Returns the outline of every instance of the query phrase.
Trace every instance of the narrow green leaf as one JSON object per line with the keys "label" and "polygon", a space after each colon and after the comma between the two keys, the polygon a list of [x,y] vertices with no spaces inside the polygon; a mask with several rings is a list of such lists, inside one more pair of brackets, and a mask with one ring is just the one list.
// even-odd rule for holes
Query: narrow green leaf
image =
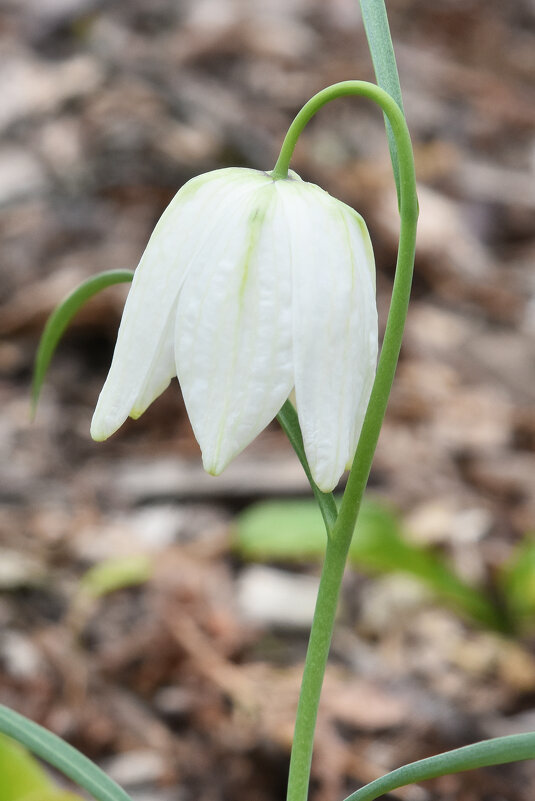
{"label": "narrow green leaf", "polygon": [[[397,67],[384,0],[360,0],[363,21],[378,85],[391,95],[403,112],[402,96]],[[400,197],[399,172],[396,141],[390,124],[385,115],[385,123],[394,175],[398,194],[398,202]]]}
{"label": "narrow green leaf", "polygon": [[442,556],[428,548],[415,545],[410,542],[397,519],[390,510],[379,504],[368,501],[362,510],[349,551],[349,560],[356,567],[364,568],[376,572],[400,572],[415,577],[427,586],[435,595],[458,611],[480,625],[503,632],[508,628],[502,614],[482,591],[463,581],[448,565]]}
{"label": "narrow green leaf", "polygon": [[[373,500],[364,498],[349,550],[349,561],[354,568],[375,573],[403,573],[417,578],[439,597],[472,620],[485,627],[502,631],[507,627],[499,612],[483,592],[462,581],[449,567],[441,556],[428,549],[408,542],[399,521],[389,509]],[[254,560],[273,560],[290,561],[308,559],[321,560],[325,552],[326,538],[319,511],[312,500],[268,501],[252,505],[236,519],[235,547],[244,558]]]}
{"label": "narrow green leaf", "polygon": [[93,795],[97,801],[132,801],[125,791],[104,773],[90,760],[70,745],[57,736],[30,720],[0,704],[0,732],[7,735],[20,743],[37,756],[57,769],[73,781]]}
{"label": "narrow green leaf", "polygon": [[383,795],[401,787],[437,777],[494,765],[498,765],[535,758],[535,733],[524,733],[484,741],[411,763],[391,772],[361,788],[346,798],[345,801],[373,801]]}
{"label": "narrow green leaf", "polygon": [[35,361],[32,388],[32,405],[31,410],[32,420],[35,415],[41,389],[49,364],[63,333],[71,320],[84,304],[92,297],[106,287],[119,283],[132,282],[133,272],[126,270],[114,270],[100,273],[91,277],[82,283],[61,302],[57,306],[48,319],[39,343]]}

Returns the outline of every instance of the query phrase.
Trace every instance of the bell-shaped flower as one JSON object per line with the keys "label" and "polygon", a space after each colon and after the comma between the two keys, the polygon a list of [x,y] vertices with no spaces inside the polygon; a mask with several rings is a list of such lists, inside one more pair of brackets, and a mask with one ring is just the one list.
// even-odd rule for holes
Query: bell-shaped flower
{"label": "bell-shaped flower", "polygon": [[135,273],[124,310],[110,372],[98,400],[91,427],[93,439],[104,440],[119,428],[128,416],[138,418],[176,375],[179,379],[187,411],[208,472],[216,475],[270,423],[293,391],[306,453],[314,480],[324,492],[333,489],[354,454],[375,375],[378,342],[373,251],[364,221],[356,212],[315,185],[304,182],[294,173],[276,181],[269,173],[231,167],[196,177],[183,186],[160,218]]}

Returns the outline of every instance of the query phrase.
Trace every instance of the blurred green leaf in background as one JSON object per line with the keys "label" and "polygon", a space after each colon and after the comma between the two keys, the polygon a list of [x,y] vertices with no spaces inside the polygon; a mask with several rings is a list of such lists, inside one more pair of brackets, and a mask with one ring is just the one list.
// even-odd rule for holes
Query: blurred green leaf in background
{"label": "blurred green leaf in background", "polygon": [[[465,582],[450,568],[444,556],[430,549],[410,543],[399,520],[394,513],[383,504],[369,498],[364,501],[349,551],[349,562],[356,570],[373,573],[403,573],[414,577],[423,583],[441,600],[472,621],[483,627],[503,632],[508,631],[505,617],[484,591]],[[234,544],[237,551],[243,558],[253,561],[278,561],[321,560],[325,549],[326,535],[321,515],[312,500],[261,502],[250,507],[237,518]],[[535,566],[535,543],[532,552]]]}
{"label": "blurred green leaf in background", "polygon": [[535,630],[535,534],[530,533],[515,549],[511,557],[504,565],[501,575],[501,590],[506,602],[508,611],[511,619],[520,633],[529,634]]}
{"label": "blurred green leaf in background", "polygon": [[153,572],[153,564],[149,557],[143,554],[132,554],[125,556],[115,557],[103,560],[89,568],[80,579],[76,592],[71,602],[68,617],[68,625],[73,633],[80,633],[97,606],[100,599],[114,592],[133,587],[143,586],[151,577]]}
{"label": "blurred green leaf in background", "polygon": [[82,801],[80,796],[60,789],[35,759],[21,746],[9,737],[0,734],[0,801]]}
{"label": "blurred green leaf in background", "polygon": [[83,576],[80,581],[79,590],[95,599],[115,591],[130,587],[142,585],[149,580],[152,574],[152,564],[150,559],[141,553],[107,559],[91,567]]}

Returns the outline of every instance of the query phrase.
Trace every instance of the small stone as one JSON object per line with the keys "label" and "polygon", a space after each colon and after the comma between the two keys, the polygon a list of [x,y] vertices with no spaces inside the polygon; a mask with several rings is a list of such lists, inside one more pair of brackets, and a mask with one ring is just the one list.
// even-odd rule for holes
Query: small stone
{"label": "small stone", "polygon": [[309,628],[313,618],[319,582],[318,578],[263,566],[254,565],[246,568],[241,574],[238,585],[238,602],[241,613],[245,619],[256,624],[297,630]]}
{"label": "small stone", "polygon": [[79,126],[73,119],[62,119],[52,121],[42,127],[39,132],[37,146],[40,154],[50,168],[64,181],[67,177],[67,173],[86,163],[83,152]]}
{"label": "small stone", "polygon": [[156,694],[154,700],[155,706],[159,713],[166,717],[174,720],[181,719],[188,715],[194,709],[194,698],[190,692],[182,687],[174,686],[162,687]]}
{"label": "small stone", "polygon": [[36,158],[29,152],[17,147],[5,147],[0,152],[0,205],[32,195],[43,190],[46,185],[46,177],[43,169]]}
{"label": "small stone", "polygon": [[416,580],[410,577],[399,575],[388,575],[376,578],[363,595],[359,623],[359,630],[376,635],[383,635],[394,630],[400,631],[414,616],[416,612],[429,604],[430,592]]}
{"label": "small stone", "polygon": [[20,632],[5,630],[0,634],[0,661],[8,675],[21,679],[27,680],[34,678],[40,674],[44,667],[44,663],[40,653],[31,640]]}
{"label": "small stone", "polygon": [[7,549],[0,549],[0,590],[7,591],[14,590],[24,587],[34,585],[39,582],[43,574],[42,566],[34,559],[18,551]]}
{"label": "small stone", "polygon": [[408,535],[412,541],[419,544],[432,545],[456,542],[458,544],[479,542],[488,532],[492,524],[492,516],[488,510],[478,507],[463,509],[458,509],[456,501],[438,498],[422,503],[416,507],[405,521]]}
{"label": "small stone", "polygon": [[147,749],[136,749],[121,754],[108,761],[105,766],[105,772],[120,785],[128,788],[150,784],[157,782],[166,774],[166,764],[158,752]]}

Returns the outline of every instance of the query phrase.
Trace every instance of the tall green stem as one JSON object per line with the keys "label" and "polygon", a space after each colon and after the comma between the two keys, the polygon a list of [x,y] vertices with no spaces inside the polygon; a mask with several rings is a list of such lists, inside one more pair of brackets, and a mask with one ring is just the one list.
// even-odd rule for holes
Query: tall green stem
{"label": "tall green stem", "polygon": [[327,103],[343,96],[354,95],[368,98],[380,106],[389,121],[396,145],[399,169],[400,233],[395,280],[384,339],[374,384],[360,439],[338,516],[329,533],[326,553],[307,653],[298,707],[291,757],[287,801],[307,801],[315,726],[322,684],[328,657],[339,593],[347,555],[380,431],[399,355],[411,288],[418,210],[412,146],[403,113],[393,98],[375,84],[359,81],[348,81],[333,85],[315,95],[296,116],[284,140],[280,155],[272,174],[275,179],[287,178],[290,159],[299,136],[312,116]]}
{"label": "tall green stem", "polygon": [[307,798],[312,756],[314,734],[323,680],[329,652],[341,585],[352,535],[348,537],[329,537],[328,540],[305,663],[298,705],[290,763],[287,797],[288,801],[303,801]]}

